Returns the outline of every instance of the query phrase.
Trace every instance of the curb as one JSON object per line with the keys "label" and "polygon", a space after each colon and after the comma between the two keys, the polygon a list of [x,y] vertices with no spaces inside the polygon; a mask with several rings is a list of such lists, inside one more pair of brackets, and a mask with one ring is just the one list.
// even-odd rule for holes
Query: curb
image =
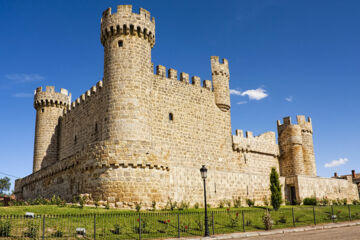
{"label": "curb", "polygon": [[224,234],[207,237],[185,238],[187,237],[177,238],[170,238],[167,240],[180,240],[178,239],[187,240],[215,240],[213,239],[220,240],[242,238],[261,236],[273,235],[278,234],[283,234],[297,232],[320,230],[345,227],[360,225],[360,221],[355,221],[357,222],[334,223],[327,224],[315,226],[310,226],[293,228],[279,229],[267,231],[248,232],[234,233]]}

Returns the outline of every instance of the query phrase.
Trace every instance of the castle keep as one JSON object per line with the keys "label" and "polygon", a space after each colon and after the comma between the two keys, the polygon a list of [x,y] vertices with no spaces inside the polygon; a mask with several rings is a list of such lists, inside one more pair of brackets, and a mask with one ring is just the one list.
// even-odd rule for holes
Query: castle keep
{"label": "castle keep", "polygon": [[317,178],[312,136],[312,124],[310,118],[297,116],[297,124],[293,124],[289,117],[278,123],[278,144],[274,131],[255,136],[249,131],[236,130],[236,134],[232,136],[230,111],[229,70],[228,60],[211,57],[212,80],[204,80],[201,85],[200,77],[194,76],[190,79],[188,74],[158,65],[154,75],[154,67],[151,61],[151,51],[155,44],[155,20],[148,11],[141,9],[139,13],[133,13],[131,5],[121,6],[113,13],[110,8],[102,13],[100,39],[104,49],[104,79],[92,87],[73,102],[67,90],[55,91],[54,87],[38,88],[35,93],[36,124],[33,169],[32,174],[16,181],[15,193],[18,198],[31,199],[39,196],[48,197],[59,195],[68,200],[81,194],[88,194],[91,199],[109,203],[111,207],[131,208],[137,201],[150,208],[152,200],[164,207],[169,197],[176,201],[186,201],[192,204],[203,201],[202,183],[199,170],[203,164],[208,167],[208,196],[210,204],[217,205],[219,201],[240,197],[244,203],[246,198],[255,199],[260,206],[264,196],[270,197],[269,176],[272,166],[279,171],[285,197],[291,202],[312,196],[318,197],[358,199],[358,189],[351,179]]}

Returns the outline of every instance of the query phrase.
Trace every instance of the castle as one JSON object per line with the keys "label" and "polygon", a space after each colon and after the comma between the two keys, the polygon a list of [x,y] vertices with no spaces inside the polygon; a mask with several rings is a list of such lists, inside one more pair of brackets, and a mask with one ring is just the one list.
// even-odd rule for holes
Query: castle
{"label": "castle", "polygon": [[104,78],[73,102],[67,90],[55,91],[54,87],[37,88],[34,97],[34,106],[36,110],[36,123],[33,168],[32,174],[16,181],[15,192],[17,198],[27,199],[57,195],[69,200],[78,195],[85,194],[113,207],[128,208],[140,202],[148,208],[154,200],[161,206],[165,205],[169,197],[178,202],[203,203],[203,189],[199,169],[204,164],[208,169],[207,189],[209,202],[214,206],[223,200],[241,197],[244,206],[246,198],[253,199],[261,206],[263,197],[270,197],[269,176],[272,167],[278,169],[285,199],[294,202],[310,196],[318,197],[358,199],[358,189],[351,179],[317,178],[312,138],[312,119],[297,115],[297,124],[293,124],[289,117],[278,123],[278,145],[274,131],[255,136],[247,130],[245,137],[242,130],[236,130],[236,135],[232,136],[230,111],[229,70],[228,60],[211,57],[212,80],[204,80],[202,84],[199,77],[193,76],[190,81],[188,74],[181,72],[179,80],[177,70],[158,65],[154,75],[154,67],[151,61],[151,51],[155,44],[155,20],[148,11],[141,9],[139,13],[133,13],[131,5],[120,5],[114,14],[110,8],[102,13],[100,39],[104,49]]}

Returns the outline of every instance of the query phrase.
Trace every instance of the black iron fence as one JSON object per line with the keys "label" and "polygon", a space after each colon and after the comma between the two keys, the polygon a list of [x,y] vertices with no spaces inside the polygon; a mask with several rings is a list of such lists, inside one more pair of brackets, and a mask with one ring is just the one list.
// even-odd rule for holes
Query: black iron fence
{"label": "black iron fence", "polygon": [[[0,239],[76,239],[80,238],[87,239],[137,239],[160,238],[173,238],[193,236],[200,236],[204,234],[204,212],[199,212],[184,211],[182,212],[154,212],[103,214],[49,215],[22,216],[16,215],[0,216]],[[272,221],[273,229],[302,226],[326,223],[345,221],[360,220],[360,206],[349,205],[345,206],[327,206],[282,208],[277,211],[269,211]],[[265,226],[263,220],[263,216],[267,209],[263,208],[251,208],[243,210],[227,210],[209,211],[209,227],[211,235],[225,233],[264,230]]]}

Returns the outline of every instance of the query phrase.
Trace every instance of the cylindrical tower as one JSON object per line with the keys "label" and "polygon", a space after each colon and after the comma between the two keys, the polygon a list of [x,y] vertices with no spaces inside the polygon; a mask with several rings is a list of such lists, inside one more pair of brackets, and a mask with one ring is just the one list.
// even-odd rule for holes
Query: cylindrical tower
{"label": "cylindrical tower", "polygon": [[298,115],[297,118],[298,125],[300,126],[302,134],[302,139],[303,155],[304,159],[305,175],[312,176],[316,177],[316,167],[314,151],[313,142],[313,133],[311,119],[309,116],[307,122],[304,115]]}
{"label": "cylindrical tower", "polygon": [[229,73],[229,69],[228,62],[225,58],[221,64],[219,61],[219,57],[217,56],[212,56],[211,59],[212,77],[214,89],[215,97],[215,101],[217,105],[221,110],[225,112],[229,110],[230,108],[230,99],[229,80],[230,76]]}
{"label": "cylindrical tower", "polygon": [[42,92],[42,87],[37,88],[34,97],[34,107],[36,111],[35,141],[34,146],[33,173],[39,170],[56,162],[58,158],[58,133],[59,119],[62,115],[65,108],[70,104],[71,96],[66,89],[61,89],[60,93],[55,91],[53,86],[46,86],[46,91]]}
{"label": "cylindrical tower", "polygon": [[283,124],[280,124],[279,120],[277,124],[278,130],[278,140],[280,151],[280,175],[283,176],[304,175],[305,173],[304,165],[303,161],[302,136],[301,128],[299,125],[295,125],[291,124],[291,120],[289,116],[283,119]]}
{"label": "cylindrical tower", "polygon": [[105,110],[107,119],[104,124],[104,136],[105,140],[112,140],[125,142],[128,144],[135,142],[150,143],[151,138],[149,96],[150,95],[152,71],[151,70],[151,50],[155,43],[155,21],[153,17],[150,21],[150,13],[144,9],[140,9],[140,14],[132,13],[132,5],[121,5],[117,7],[117,12],[112,14],[110,8],[103,12],[101,23],[101,42],[104,47],[104,87],[106,96],[105,99],[107,106]]}

